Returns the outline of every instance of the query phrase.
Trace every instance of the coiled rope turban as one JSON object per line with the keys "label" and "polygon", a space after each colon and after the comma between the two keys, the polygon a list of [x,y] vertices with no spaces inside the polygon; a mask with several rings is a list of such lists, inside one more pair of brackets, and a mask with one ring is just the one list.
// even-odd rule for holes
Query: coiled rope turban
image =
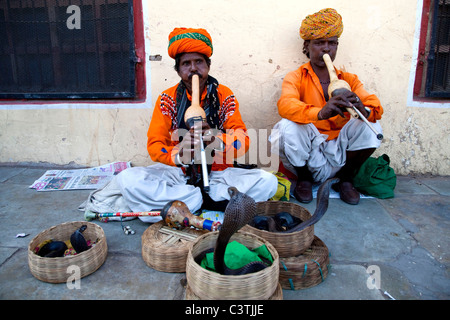
{"label": "coiled rope turban", "polygon": [[343,24],[341,15],[334,9],[330,8],[327,8],[313,14],[307,16],[302,22],[300,29],[300,35],[302,39],[306,40],[310,40],[323,38],[327,38],[335,36],[340,37],[343,31]]}

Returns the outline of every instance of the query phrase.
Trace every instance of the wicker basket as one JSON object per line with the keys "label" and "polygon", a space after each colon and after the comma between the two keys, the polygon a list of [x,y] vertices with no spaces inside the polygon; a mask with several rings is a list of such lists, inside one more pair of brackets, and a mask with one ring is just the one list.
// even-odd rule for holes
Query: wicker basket
{"label": "wicker basket", "polygon": [[[241,230],[255,234],[269,241],[276,249],[280,257],[290,257],[299,255],[309,248],[314,238],[314,225],[307,227],[303,230],[291,233],[281,233],[271,232],[264,230],[260,230],[249,225],[245,225]],[[274,216],[280,212],[287,212],[294,216],[299,218],[303,221],[310,219],[311,215],[307,209],[295,203],[282,201],[266,201],[257,203],[257,215]]]}
{"label": "wicker basket", "polygon": [[[45,282],[56,283],[65,283],[72,274],[68,271],[68,267],[74,265],[80,267],[80,277],[84,277],[94,272],[103,264],[106,259],[108,249],[105,235],[103,229],[94,223],[83,221],[78,221],[74,222],[69,222],[54,226],[40,233],[31,240],[28,246],[28,262],[31,273],[38,279]],[[52,239],[56,241],[64,241],[68,240],[73,232],[83,225],[87,225],[87,229],[82,233],[86,240],[96,241],[95,246],[79,254],[71,256],[50,258],[41,257],[34,252],[34,249],[41,243],[47,240]]]}
{"label": "wicker basket", "polygon": [[289,289],[293,290],[310,288],[323,282],[328,275],[329,255],[328,249],[324,242],[316,236],[315,236],[311,246],[302,254],[298,256],[280,259],[280,273],[279,280],[283,289]]}
{"label": "wicker basket", "polygon": [[[282,288],[280,284],[278,284],[276,289],[272,296],[267,300],[283,300],[283,293]],[[185,296],[185,300],[201,300],[201,298],[195,295],[193,291],[191,290],[189,286],[186,287]]]}
{"label": "wicker basket", "polygon": [[199,255],[203,251],[214,247],[218,236],[218,232],[210,232],[199,237],[192,245],[189,250],[186,266],[186,272],[187,284],[192,292],[192,294],[202,300],[234,300],[232,299],[247,300],[253,299],[260,300],[267,300],[273,296],[279,284],[279,257],[277,252],[273,246],[266,240],[253,234],[239,231],[232,236],[229,242],[236,241],[244,245],[250,249],[253,249],[265,244],[272,256],[274,261],[272,265],[260,271],[244,275],[234,275],[236,276],[223,275],[205,269],[195,262],[194,258]]}
{"label": "wicker basket", "polygon": [[165,225],[164,221],[160,221],[153,224],[144,231],[141,241],[142,245],[142,255],[143,259],[148,266],[158,271],[167,272],[182,273],[186,271],[186,260],[190,245],[195,238],[204,233],[207,231],[190,228],[182,229],[182,233],[186,234],[186,237],[178,237],[174,235],[167,234],[162,232]]}

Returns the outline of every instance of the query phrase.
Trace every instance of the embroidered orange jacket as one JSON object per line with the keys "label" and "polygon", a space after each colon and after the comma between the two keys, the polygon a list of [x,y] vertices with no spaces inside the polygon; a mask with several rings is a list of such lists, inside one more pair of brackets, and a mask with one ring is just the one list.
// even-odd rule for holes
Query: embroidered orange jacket
{"label": "embroidered orange jacket", "polygon": [[[339,135],[340,129],[349,121],[350,117],[346,112],[347,117],[343,119],[340,115],[324,120],[318,120],[318,114],[321,109],[326,103],[322,87],[317,76],[314,72],[309,61],[298,68],[298,69],[287,74],[283,80],[281,96],[277,105],[280,116],[287,119],[300,124],[312,123],[316,126],[320,133],[328,135],[327,141],[334,139]],[[380,119],[383,113],[383,109],[378,98],[374,95],[367,92],[356,75],[338,70],[336,70],[339,79],[343,79],[350,85],[351,89],[361,100],[363,105],[371,109],[371,112],[368,120],[374,122]]]}
{"label": "embroidered orange jacket", "polygon": [[[176,92],[179,84],[178,84],[166,90],[159,96],[154,109],[148,132],[147,149],[150,156],[153,161],[175,166],[174,160],[178,151],[178,137],[176,133],[177,128]],[[219,84],[217,89],[218,97],[220,101],[219,116],[221,126],[225,132],[218,135],[218,138],[223,141],[225,148],[223,152],[216,152],[214,157],[215,161],[212,166],[212,171],[220,171],[232,166],[234,159],[243,155],[247,152],[249,145],[249,140],[246,127],[242,119],[239,109],[239,104],[232,91],[226,86]],[[200,99],[202,108],[203,106],[207,91],[205,87]],[[187,92],[188,99],[192,101],[191,95]]]}

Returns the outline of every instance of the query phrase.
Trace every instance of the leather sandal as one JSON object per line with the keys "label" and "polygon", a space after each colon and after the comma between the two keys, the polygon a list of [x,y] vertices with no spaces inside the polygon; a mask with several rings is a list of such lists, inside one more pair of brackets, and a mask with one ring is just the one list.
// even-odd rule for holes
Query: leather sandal
{"label": "leather sandal", "polygon": [[351,182],[347,181],[343,181],[336,184],[332,186],[335,191],[339,192],[340,196],[340,199],[345,202],[352,205],[356,205],[359,203],[360,197],[360,193],[356,190]]}
{"label": "leather sandal", "polygon": [[294,190],[294,197],[300,202],[304,203],[308,203],[312,201],[313,200],[312,187],[312,182],[308,181],[297,181],[297,184]]}

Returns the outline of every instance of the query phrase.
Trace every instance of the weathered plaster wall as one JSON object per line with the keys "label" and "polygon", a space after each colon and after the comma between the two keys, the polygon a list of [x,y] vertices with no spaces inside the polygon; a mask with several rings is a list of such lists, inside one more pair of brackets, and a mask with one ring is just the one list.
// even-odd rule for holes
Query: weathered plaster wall
{"label": "weathered plaster wall", "polygon": [[[237,0],[219,1],[197,0],[193,1],[153,0],[144,2],[144,22],[146,42],[147,78],[147,102],[123,105],[81,104],[58,104],[33,106],[2,103],[0,107],[0,162],[46,162],[60,164],[74,163],[80,165],[94,166],[113,161],[130,161],[135,165],[147,165],[152,163],[146,151],[146,134],[154,104],[160,92],[180,80],[173,68],[173,61],[167,54],[168,34],[176,27],[202,27],[208,30],[213,39],[214,51],[212,58],[211,74],[234,91],[240,103],[241,111],[248,128],[259,129],[271,129],[280,118],[277,112],[276,103],[280,94],[282,80],[286,73],[295,69],[308,59],[301,53],[302,43],[298,31],[301,21],[306,15],[327,7],[333,7],[343,16],[344,32],[340,39],[338,54],[335,65],[357,74],[369,92],[373,92],[380,98],[385,110],[382,122],[385,139],[375,155],[389,154],[392,166],[398,174],[425,173],[450,175],[449,120],[449,103],[440,108],[411,107],[408,103],[408,90],[411,68],[415,59],[414,46],[418,2],[414,0],[367,0],[363,1],[319,0],[308,2],[293,0]],[[161,61],[149,61],[150,56],[162,55]]]}
{"label": "weathered plaster wall", "polygon": [[148,126],[149,110],[141,109],[70,109],[16,110],[0,110],[1,126],[1,162],[45,162],[64,165],[65,164],[95,166],[115,161],[128,161],[145,164],[148,160],[145,137]]}

